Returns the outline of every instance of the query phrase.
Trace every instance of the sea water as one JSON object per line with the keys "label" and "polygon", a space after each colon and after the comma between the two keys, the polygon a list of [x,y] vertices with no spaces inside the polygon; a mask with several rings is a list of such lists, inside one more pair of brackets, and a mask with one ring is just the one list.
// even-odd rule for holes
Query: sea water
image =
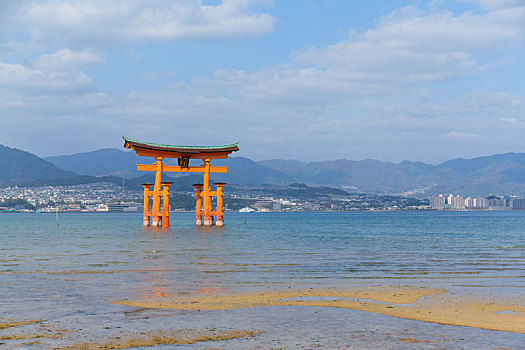
{"label": "sea water", "polygon": [[[525,291],[525,212],[380,212],[332,213],[226,213],[225,227],[195,227],[192,213],[171,213],[171,228],[143,228],[141,214],[59,213],[58,225],[54,214],[0,214],[0,317],[21,319],[36,318],[80,329],[86,337],[104,337],[107,331],[99,325],[105,322],[107,326],[148,330],[163,328],[168,319],[185,328],[213,327],[214,312],[195,314],[177,311],[150,311],[146,319],[124,317],[125,306],[110,304],[110,300],[146,298],[167,298],[200,293],[257,290],[261,288],[344,286],[379,284],[431,286],[508,297],[519,297]],[[273,345],[287,347],[312,344],[318,337],[325,346],[352,346],[341,339],[345,332],[320,330],[319,324],[312,319],[296,332],[299,336],[291,338],[283,324],[305,319],[310,307],[254,308],[250,312],[235,310],[220,313],[223,325],[238,329],[238,323],[264,329],[266,336],[251,345],[265,347],[265,341],[281,341]],[[471,343],[514,346],[525,343],[524,335],[428,324],[350,310],[324,310],[316,317],[339,321],[346,332],[358,331],[354,322],[357,317],[360,325],[372,324],[378,329],[372,339],[383,339],[388,331],[376,327],[406,323],[418,332],[426,327],[449,333],[458,339],[472,334]],[[237,340],[222,345],[244,347],[247,343]],[[5,342],[5,346],[18,347],[21,343]],[[389,341],[375,344],[389,349]],[[269,321],[281,317],[279,326]]]}

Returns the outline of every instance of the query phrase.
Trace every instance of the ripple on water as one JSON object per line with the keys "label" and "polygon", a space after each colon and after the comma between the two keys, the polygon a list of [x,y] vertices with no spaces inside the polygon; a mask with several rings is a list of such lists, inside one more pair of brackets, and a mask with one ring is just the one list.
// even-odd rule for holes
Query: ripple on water
{"label": "ripple on water", "polygon": [[[159,295],[161,299],[187,291],[228,289],[236,286],[259,288],[266,286],[291,286],[408,283],[422,283],[432,285],[445,285],[482,290],[507,285],[524,288],[525,245],[515,243],[522,242],[525,213],[469,213],[458,215],[446,213],[280,213],[252,216],[247,225],[234,213],[228,213],[228,225],[223,230],[206,232],[194,227],[194,218],[189,214],[174,214],[174,226],[162,233],[142,229],[139,215],[69,215],[62,218],[60,227],[47,223],[45,216],[21,215],[24,225],[18,220],[0,224],[0,237],[10,237],[2,240],[0,296],[20,309],[37,310],[47,298],[70,300],[62,307],[81,308],[92,302],[94,312],[104,309],[100,300],[116,296]],[[53,279],[52,275],[61,275],[62,280]]]}

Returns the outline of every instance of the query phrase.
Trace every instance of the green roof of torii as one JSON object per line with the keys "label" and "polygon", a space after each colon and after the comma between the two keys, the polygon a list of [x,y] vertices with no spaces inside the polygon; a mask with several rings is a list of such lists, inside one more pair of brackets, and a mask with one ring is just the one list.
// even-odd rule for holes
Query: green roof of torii
{"label": "green roof of torii", "polygon": [[209,146],[192,146],[178,145],[160,144],[136,140],[122,136],[125,142],[124,145],[125,148],[135,147],[139,147],[149,149],[163,151],[170,151],[186,153],[214,152],[231,152],[239,150],[238,146],[238,142],[230,144],[225,145]]}

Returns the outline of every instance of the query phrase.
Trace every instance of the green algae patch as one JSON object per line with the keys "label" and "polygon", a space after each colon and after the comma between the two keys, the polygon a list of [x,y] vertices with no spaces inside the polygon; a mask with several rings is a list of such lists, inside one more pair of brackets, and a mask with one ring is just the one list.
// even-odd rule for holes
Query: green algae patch
{"label": "green algae patch", "polygon": [[203,331],[188,330],[184,331],[157,331],[146,333],[134,333],[128,334],[119,338],[113,338],[109,339],[104,342],[91,342],[77,343],[68,347],[60,348],[60,350],[71,350],[76,349],[80,350],[111,349],[124,349],[138,347],[144,347],[162,345],[182,345],[195,344],[201,342],[227,340],[239,338],[253,337],[261,333],[260,332],[243,330],[229,331],[222,331],[218,330],[212,331]]}
{"label": "green algae patch", "polygon": [[0,336],[0,340],[24,340],[45,339],[57,339],[62,337],[62,333],[23,333],[19,334],[15,334],[5,335]]}
{"label": "green algae patch", "polygon": [[34,320],[0,320],[0,330],[10,328],[22,326],[41,322],[46,321],[42,319],[36,319]]}

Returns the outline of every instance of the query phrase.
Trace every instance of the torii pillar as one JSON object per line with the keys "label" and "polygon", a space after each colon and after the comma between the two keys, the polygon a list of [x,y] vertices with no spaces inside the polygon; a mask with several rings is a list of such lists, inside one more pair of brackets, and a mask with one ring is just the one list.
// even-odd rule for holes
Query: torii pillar
{"label": "torii pillar", "polygon": [[213,184],[217,187],[216,193],[217,192],[216,196],[217,200],[216,217],[217,218],[216,222],[216,226],[224,226],[224,219],[223,198],[223,188],[226,183],[221,182],[217,182]]}
{"label": "torii pillar", "polygon": [[[162,225],[162,221],[161,200],[162,195],[161,188],[162,184],[162,180],[163,162],[162,164],[163,157],[159,156],[155,157],[156,161],[155,165],[156,169],[156,173],[153,194],[153,204],[151,214],[152,219],[151,226],[155,226],[157,227]],[[166,205],[164,202],[164,206]]]}
{"label": "torii pillar", "polygon": [[202,225],[203,221],[202,220],[202,196],[201,192],[202,190],[203,184],[192,184],[195,188],[196,200],[196,225]]}
{"label": "torii pillar", "polygon": [[163,207],[162,216],[162,226],[165,227],[169,227],[170,225],[169,210],[170,207],[169,202],[169,197],[170,193],[169,188],[173,183],[174,182],[162,182],[163,190],[162,189],[163,200],[163,204],[162,209]]}
{"label": "torii pillar", "polygon": [[149,226],[150,224],[150,215],[151,217],[150,210],[150,196],[151,196],[153,192],[151,190],[152,183],[143,183],[142,185],[144,189],[143,213],[143,225],[145,226]]}

